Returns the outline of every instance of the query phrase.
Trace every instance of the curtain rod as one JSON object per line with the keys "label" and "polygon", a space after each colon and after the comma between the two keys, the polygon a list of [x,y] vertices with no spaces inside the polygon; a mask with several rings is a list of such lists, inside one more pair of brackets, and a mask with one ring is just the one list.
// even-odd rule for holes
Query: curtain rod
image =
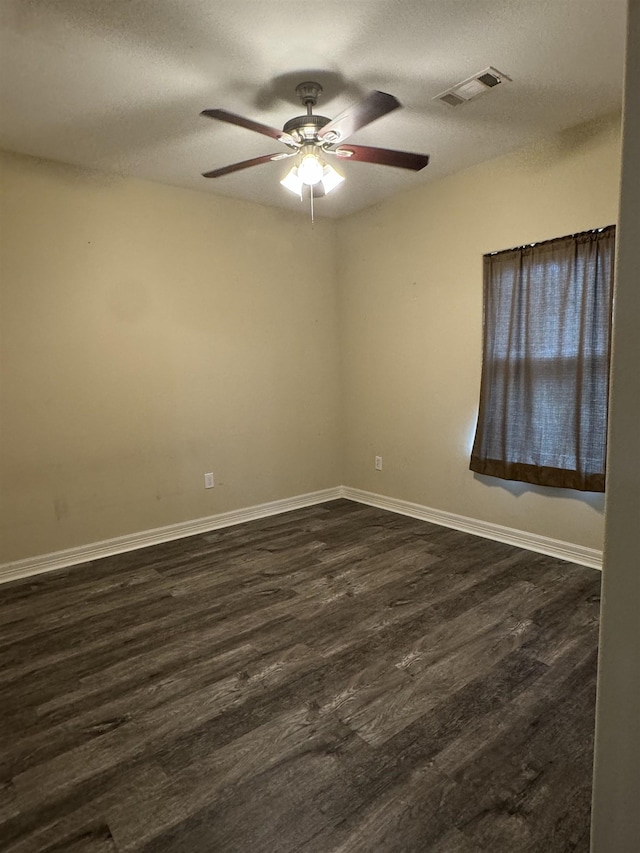
{"label": "curtain rod", "polygon": [[575,239],[583,236],[594,235],[610,229],[615,229],[615,224],[575,233],[542,241],[540,241],[524,244],[507,249],[485,253],[483,257],[490,257],[507,252],[517,251],[532,247],[539,246],[559,241],[560,240]]}

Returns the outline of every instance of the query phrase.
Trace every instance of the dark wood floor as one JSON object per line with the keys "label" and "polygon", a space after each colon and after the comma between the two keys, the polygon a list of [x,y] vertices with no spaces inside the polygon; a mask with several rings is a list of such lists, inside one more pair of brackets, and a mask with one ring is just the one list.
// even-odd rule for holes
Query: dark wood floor
{"label": "dark wood floor", "polygon": [[343,500],[0,586],[0,678],[2,734],[0,764],[0,848],[4,851],[244,853],[431,851],[435,853],[588,851],[599,585],[598,572]]}

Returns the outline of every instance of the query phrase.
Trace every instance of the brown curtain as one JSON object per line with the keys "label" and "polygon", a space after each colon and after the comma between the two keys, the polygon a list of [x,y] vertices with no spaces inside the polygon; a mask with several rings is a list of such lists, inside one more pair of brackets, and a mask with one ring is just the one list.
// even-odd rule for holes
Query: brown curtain
{"label": "brown curtain", "polygon": [[478,420],[470,467],[476,473],[529,483],[591,491],[604,491],[610,334],[616,226],[609,227],[484,256],[483,357]]}

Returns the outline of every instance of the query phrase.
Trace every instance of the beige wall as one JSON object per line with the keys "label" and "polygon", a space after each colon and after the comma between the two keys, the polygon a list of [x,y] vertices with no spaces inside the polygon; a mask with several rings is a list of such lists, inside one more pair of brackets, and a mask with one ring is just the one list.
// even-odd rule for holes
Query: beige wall
{"label": "beige wall", "polygon": [[592,853],[637,853],[640,849],[640,457],[638,449],[640,413],[640,241],[640,111],[640,0],[630,0],[626,72],[622,186],[619,225],[612,370],[612,402],[609,439],[607,511],[601,623],[593,806],[592,813]]}
{"label": "beige wall", "polygon": [[[334,224],[255,205],[143,182],[105,176],[7,154],[0,159],[2,403],[2,563],[337,485],[344,484],[589,547],[602,547],[603,497],[542,489],[474,476],[467,468],[478,397],[481,341],[481,258],[483,253],[613,222],[618,212],[619,123],[614,119],[591,125],[422,188]],[[205,492],[202,474],[213,469],[217,486]],[[374,472],[375,454],[384,456],[384,471]]]}
{"label": "beige wall", "polygon": [[[474,475],[467,469],[478,401],[481,356],[482,254],[616,222],[619,186],[619,117],[573,130],[527,150],[482,165],[408,193],[342,221],[338,232],[341,327],[343,354],[342,390],[345,431],[345,481],[347,485],[588,547],[601,548],[603,533],[603,496],[539,488]],[[383,456],[383,471],[374,471],[374,454]]]}
{"label": "beige wall", "polygon": [[[149,183],[102,176],[28,158],[1,155],[1,402],[2,562],[35,555],[337,485],[341,479],[338,446],[338,355],[333,225],[273,209]],[[214,490],[203,490],[203,473],[213,470],[217,481]]]}

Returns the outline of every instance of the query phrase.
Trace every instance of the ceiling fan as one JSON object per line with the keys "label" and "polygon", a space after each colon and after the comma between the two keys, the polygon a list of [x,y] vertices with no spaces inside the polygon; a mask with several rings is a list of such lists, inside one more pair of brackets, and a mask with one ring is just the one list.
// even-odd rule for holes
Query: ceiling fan
{"label": "ceiling fan", "polygon": [[333,157],[418,171],[429,163],[429,155],[344,143],[354,132],[402,105],[393,95],[378,91],[371,91],[360,101],[332,119],[311,112],[323,89],[317,82],[303,82],[296,87],[296,92],[306,109],[306,114],[295,117],[286,122],[282,131],[221,109],[204,109],[200,115],[252,130],[275,139],[287,146],[291,151],[263,155],[203,173],[204,178],[216,178],[241,170],[268,162],[296,158],[294,164],[280,184],[302,197],[304,186],[310,187],[311,199],[325,195],[345,180],[326,160]]}

